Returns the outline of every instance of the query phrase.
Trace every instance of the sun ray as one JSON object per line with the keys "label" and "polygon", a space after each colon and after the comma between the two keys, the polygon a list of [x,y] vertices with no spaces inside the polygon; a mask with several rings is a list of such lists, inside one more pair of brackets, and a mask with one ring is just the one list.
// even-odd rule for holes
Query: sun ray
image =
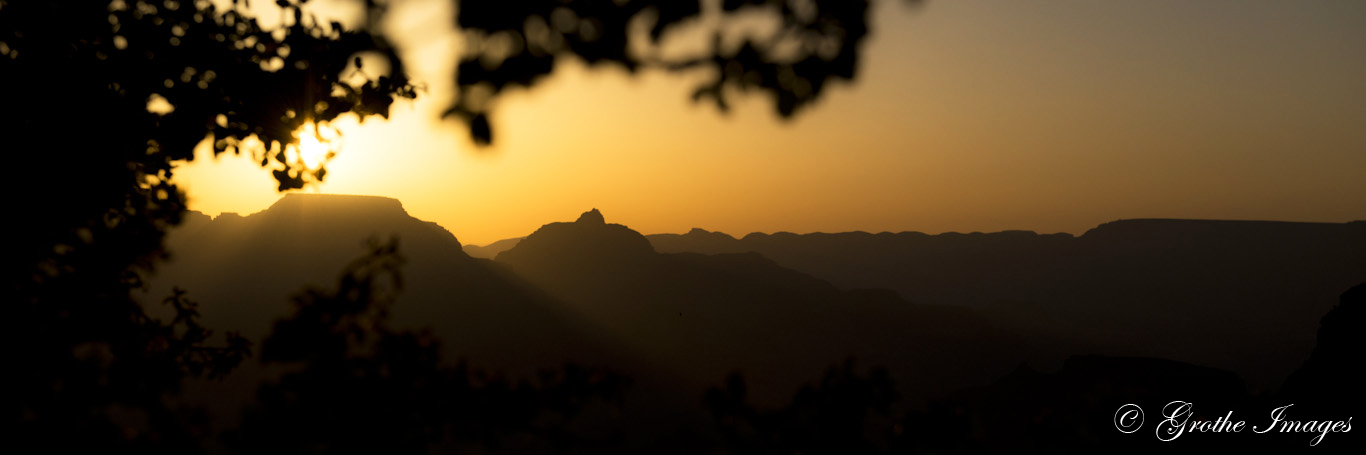
{"label": "sun ray", "polygon": [[323,168],[325,164],[333,158],[340,149],[340,131],[324,122],[306,122],[295,134],[298,143],[291,145],[292,153],[287,151],[289,159],[302,164],[305,169],[315,171]]}

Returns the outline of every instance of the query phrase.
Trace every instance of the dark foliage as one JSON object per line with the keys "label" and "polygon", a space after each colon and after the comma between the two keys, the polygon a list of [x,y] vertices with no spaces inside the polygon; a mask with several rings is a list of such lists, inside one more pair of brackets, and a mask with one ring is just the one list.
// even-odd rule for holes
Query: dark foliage
{"label": "dark foliage", "polygon": [[[281,188],[296,188],[324,174],[283,153],[295,130],[306,122],[329,120],[343,113],[383,114],[394,96],[413,95],[399,71],[358,87],[339,83],[342,70],[357,52],[370,51],[393,56],[385,45],[368,33],[349,32],[307,20],[296,9],[288,26],[269,32],[235,9],[219,10],[210,2],[144,1],[84,2],[0,1],[0,117],[9,174],[4,178],[13,213],[10,249],[6,255],[4,334],[15,388],[6,404],[6,424],[28,438],[89,447],[113,447],[127,443],[147,449],[177,447],[172,441],[195,431],[166,401],[185,377],[216,373],[241,359],[247,343],[235,338],[211,348],[207,331],[196,324],[194,308],[179,294],[169,299],[178,315],[169,323],[151,318],[133,295],[160,256],[163,231],[180,220],[186,199],[171,177],[174,164],[191,159],[195,145],[207,139],[220,151],[253,153],[275,169]],[[245,142],[251,136],[269,146],[250,151]]]}
{"label": "dark foliage", "polygon": [[[276,0],[284,10],[282,27],[266,30],[238,4],[223,10],[206,0],[127,0],[72,2],[0,0],[0,126],[10,173],[4,180],[14,214],[12,246],[5,259],[6,352],[16,384],[5,403],[7,424],[29,441],[49,441],[69,449],[112,448],[181,452],[193,450],[205,436],[202,414],[171,404],[184,379],[220,376],[247,357],[250,344],[240,337],[215,338],[197,322],[195,307],[178,291],[167,300],[175,316],[168,322],[151,316],[136,294],[161,258],[164,232],[185,214],[185,195],[174,179],[174,165],[192,159],[196,145],[208,143],[215,152],[247,153],[273,172],[281,190],[300,188],[327,175],[289,152],[303,126],[349,114],[386,116],[394,98],[416,96],[395,51],[373,30],[348,31],[303,15],[302,0]],[[575,55],[590,63],[614,62],[629,69],[712,67],[717,77],[694,96],[709,97],[725,108],[724,87],[757,88],[774,94],[780,115],[788,116],[817,97],[829,80],[854,77],[857,46],[866,34],[866,2],[727,1],[721,6],[726,18],[751,10],[775,15],[783,25],[774,36],[729,45],[719,32],[709,54],[677,60],[631,53],[629,24],[652,17],[647,39],[654,45],[673,28],[700,15],[699,2],[530,1],[512,8],[491,2],[461,2],[458,23],[473,43],[458,72],[460,95],[450,112],[466,119],[479,143],[493,139],[487,115],[492,98],[508,86],[529,86],[554,69],[554,55]],[[572,415],[580,396],[599,394],[613,381],[589,370],[569,368],[548,375],[538,388],[434,365],[435,342],[425,334],[388,332],[365,336],[368,352],[358,355],[351,346],[290,343],[356,341],[314,329],[374,330],[378,314],[360,297],[368,279],[353,277],[342,294],[312,293],[301,298],[300,316],[264,347],[265,360],[310,366],[262,396],[283,413],[319,411],[299,406],[292,385],[332,377],[367,391],[375,406],[385,406],[400,389],[416,413],[436,402],[473,412],[491,412],[490,405],[456,407],[462,399],[513,403],[493,426],[541,435]],[[446,439],[450,428],[401,427],[413,446]],[[390,418],[376,424],[435,421],[461,428],[471,414]],[[339,301],[356,304],[338,321],[307,302]],[[368,74],[360,55],[377,55],[389,61],[389,74]],[[430,382],[455,386],[429,402]],[[289,436],[308,446],[320,435],[303,431]],[[366,0],[372,20],[382,15],[384,5]],[[549,435],[552,445],[564,446],[565,437]],[[544,417],[545,409],[557,409],[560,417]]]}
{"label": "dark foliage", "polygon": [[[694,89],[692,100],[713,100],[722,112],[728,110],[728,89],[756,90],[772,97],[777,113],[785,119],[819,98],[831,82],[856,78],[860,45],[868,34],[868,0],[723,0],[719,11],[707,12],[701,0],[540,0],[512,2],[485,0],[458,0],[456,24],[469,43],[458,64],[456,79],[458,96],[445,114],[467,120],[475,143],[487,144],[494,139],[488,116],[496,97],[508,88],[531,87],[555,70],[559,57],[574,56],[590,65],[614,66],[633,73],[648,69],[675,71],[702,69],[712,74],[711,80]],[[689,26],[707,26],[711,41],[704,51],[690,55],[666,55],[661,46],[670,33]],[[736,23],[769,21],[777,24],[768,35],[754,36],[735,33]]]}

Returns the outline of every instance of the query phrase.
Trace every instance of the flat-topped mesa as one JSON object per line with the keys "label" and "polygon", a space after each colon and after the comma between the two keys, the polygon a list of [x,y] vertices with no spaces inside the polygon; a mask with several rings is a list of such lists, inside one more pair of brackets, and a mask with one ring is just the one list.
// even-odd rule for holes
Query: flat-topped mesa
{"label": "flat-topped mesa", "polygon": [[459,245],[459,241],[448,231],[435,223],[420,220],[410,215],[398,199],[375,196],[323,194],[287,193],[268,208],[246,216],[224,213],[212,221],[213,229],[235,229],[264,230],[276,233],[271,242],[323,244],[334,240],[352,245],[362,245],[370,239],[384,241],[392,237],[402,238],[404,249],[415,248],[418,243],[431,240],[436,243],[429,247],[446,248]]}
{"label": "flat-topped mesa", "polygon": [[282,211],[305,210],[327,212],[342,210],[353,212],[380,215],[396,215],[409,216],[398,199],[379,196],[327,194],[288,193],[269,207],[266,211]]}
{"label": "flat-topped mesa", "polygon": [[1245,229],[1258,229],[1288,231],[1344,227],[1352,223],[1345,223],[1252,220],[1179,219],[1174,218],[1139,218],[1135,219],[1123,219],[1104,223],[1087,232],[1160,230],[1190,232],[1202,232],[1216,230]]}
{"label": "flat-topped mesa", "polygon": [[1114,242],[1133,247],[1150,247],[1153,242],[1176,245],[1194,242],[1204,245],[1215,244],[1229,244],[1244,247],[1251,245],[1281,245],[1287,247],[1305,242],[1321,242],[1330,238],[1360,245],[1360,240],[1366,233],[1366,225],[1347,223],[1183,219],[1128,219],[1104,223],[1086,232],[1079,238],[1091,242]]}

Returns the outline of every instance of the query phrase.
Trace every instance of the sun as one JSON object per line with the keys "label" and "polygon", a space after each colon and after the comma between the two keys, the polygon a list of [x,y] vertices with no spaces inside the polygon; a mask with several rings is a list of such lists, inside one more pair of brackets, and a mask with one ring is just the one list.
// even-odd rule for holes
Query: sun
{"label": "sun", "polygon": [[294,147],[294,154],[293,158],[298,160],[306,169],[313,170],[321,169],[329,160],[335,156],[339,148],[339,132],[325,123],[308,122],[295,132],[297,143]]}

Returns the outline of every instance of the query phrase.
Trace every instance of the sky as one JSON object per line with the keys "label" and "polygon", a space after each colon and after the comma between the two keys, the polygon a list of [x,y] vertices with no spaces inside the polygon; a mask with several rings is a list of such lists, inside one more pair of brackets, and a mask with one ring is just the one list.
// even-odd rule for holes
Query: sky
{"label": "sky", "polygon": [[[475,147],[462,123],[438,118],[449,100],[454,58],[460,47],[449,0],[397,0],[386,25],[416,79],[428,88],[417,101],[396,103],[388,121],[343,119],[331,125],[342,133],[341,151],[328,166],[327,180],[305,192],[377,195],[400,199],[410,215],[445,226],[467,245],[527,235],[548,222],[570,221],[591,208],[642,233],[684,232],[695,227],[741,236],[751,232],[990,232],[1011,229],[1080,234],[1102,222],[1134,218],[1186,218],[1345,222],[1366,217],[1366,2],[1265,0],[1033,1],[932,0],[915,9],[900,2],[874,2],[871,38],[865,42],[857,81],[829,88],[816,104],[788,121],[778,118],[769,100],[757,94],[736,99],[728,115],[688,99],[703,74],[644,73],[633,76],[617,69],[589,68],[565,59],[546,83],[501,97],[491,117],[497,134],[493,147]],[[281,196],[270,174],[245,157],[219,156],[202,147],[197,159],[176,171],[195,211],[251,213],[263,210]],[[320,13],[348,18],[344,1],[311,1]]]}

